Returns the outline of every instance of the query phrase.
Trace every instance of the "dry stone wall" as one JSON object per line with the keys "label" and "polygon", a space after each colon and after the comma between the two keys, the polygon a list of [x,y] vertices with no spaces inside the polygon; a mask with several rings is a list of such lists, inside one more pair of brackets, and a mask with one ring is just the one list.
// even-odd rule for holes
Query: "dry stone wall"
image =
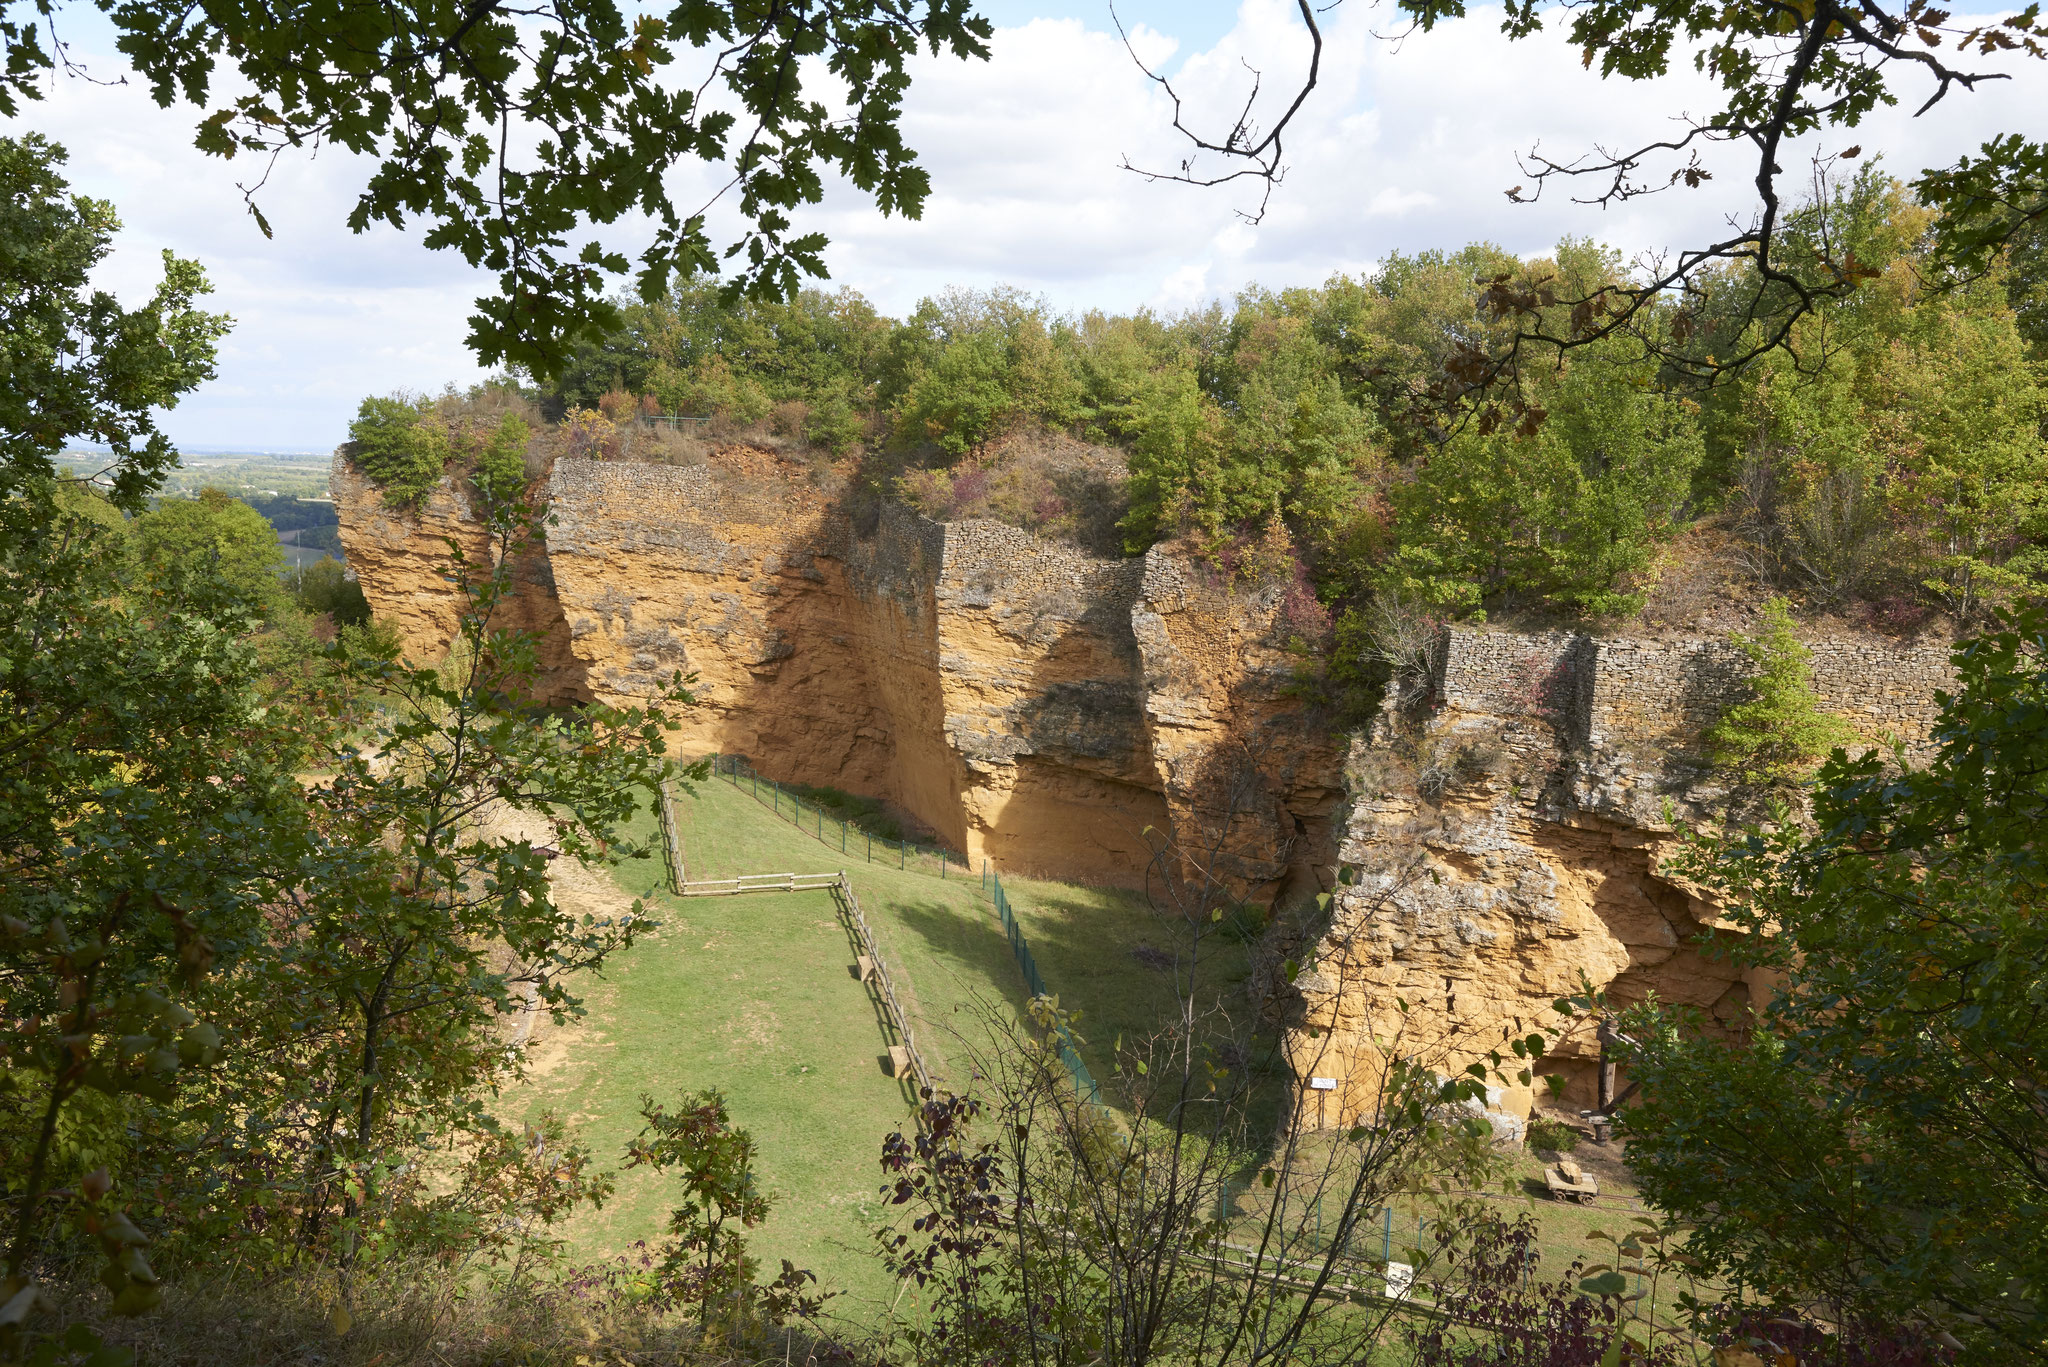
{"label": "dry stone wall", "polygon": [[[1584,737],[1595,746],[1622,739],[1661,740],[1696,736],[1732,704],[1746,697],[1745,681],[1755,672],[1746,654],[1720,640],[1598,641]],[[1902,646],[1871,640],[1822,639],[1811,642],[1813,684],[1822,709],[1840,715],[1870,740],[1891,732],[1909,743],[1924,741],[1938,712],[1935,693],[1953,680],[1946,647]]]}
{"label": "dry stone wall", "polygon": [[[1567,743],[1598,746],[1614,743],[1691,743],[1732,704],[1745,700],[1754,668],[1747,655],[1723,639],[1605,639],[1569,632],[1530,634],[1453,626],[1445,631],[1435,667],[1434,688],[1441,705],[1457,710],[1543,718],[1559,728]],[[1946,647],[1896,644],[1872,639],[1823,638],[1810,642],[1813,684],[1822,709],[1841,716],[1870,740],[1892,734],[1911,744],[1925,741],[1939,710],[1936,694],[1954,680]]]}

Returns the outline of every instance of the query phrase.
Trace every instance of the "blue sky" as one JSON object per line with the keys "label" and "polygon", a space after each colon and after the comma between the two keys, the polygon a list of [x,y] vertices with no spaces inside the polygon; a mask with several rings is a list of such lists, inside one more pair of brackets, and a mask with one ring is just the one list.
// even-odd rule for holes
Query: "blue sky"
{"label": "blue sky", "polygon": [[[1189,308],[1257,283],[1279,288],[1367,270],[1387,255],[1486,239],[1531,254],[1567,235],[1593,238],[1635,255],[1693,241],[1749,210],[1738,162],[1703,190],[1652,197],[1609,212],[1552,197],[1535,206],[1512,205],[1502,192],[1523,180],[1515,158],[1537,144],[1553,155],[1621,142],[1677,114],[1714,108],[1711,89],[1688,69],[1647,85],[1600,82],[1554,35],[1511,46],[1499,35],[1499,10],[1482,6],[1431,34],[1392,45],[1377,34],[1390,15],[1356,0],[1326,13],[1326,78],[1290,144],[1290,175],[1257,228],[1241,221],[1246,194],[1150,183],[1119,168],[1121,160],[1171,167],[1182,155],[1165,102],[1116,41],[1105,0],[983,0],[999,31],[989,64],[921,61],[905,113],[906,134],[931,171],[935,190],[921,222],[882,218],[850,187],[834,186],[808,219],[832,237],[832,276],[898,313],[944,287],[1021,286],[1065,309]],[[461,263],[389,228],[352,236],[342,224],[364,166],[330,154],[281,162],[263,196],[276,238],[267,242],[246,215],[237,186],[254,168],[202,157],[190,148],[191,114],[157,109],[139,89],[61,80],[14,125],[43,130],[69,145],[74,186],[115,202],[126,224],[103,280],[125,296],[147,289],[163,247],[202,261],[217,286],[212,303],[236,318],[216,379],[167,416],[166,428],[188,448],[330,449],[364,394],[468,383],[480,375],[463,344],[471,299],[487,285]],[[1233,108],[1254,65],[1276,92],[1300,71],[1307,48],[1289,0],[1213,3],[1134,0],[1119,7],[1147,58],[1173,71],[1201,110]],[[1903,173],[1950,158],[1998,130],[2048,127],[2048,81],[2037,68],[1916,122],[1905,108],[1877,114],[1852,136]],[[118,75],[101,19],[66,8],[63,33],[98,77]],[[693,167],[676,174],[682,197],[710,185],[709,174]],[[636,230],[627,224],[614,237],[629,248]]]}

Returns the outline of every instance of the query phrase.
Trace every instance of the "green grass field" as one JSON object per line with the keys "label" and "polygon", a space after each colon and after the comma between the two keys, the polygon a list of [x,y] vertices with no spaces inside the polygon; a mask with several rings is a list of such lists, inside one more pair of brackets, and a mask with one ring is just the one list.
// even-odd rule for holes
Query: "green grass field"
{"label": "green grass field", "polygon": [[[639,1125],[639,1099],[716,1087],[760,1145],[763,1184],[782,1198],[752,1244],[769,1268],[786,1256],[847,1293],[841,1313],[860,1318],[861,1303],[894,1290],[872,1254],[872,1231],[887,1219],[880,1197],[880,1142],[908,1118],[907,1091],[884,1071],[884,1035],[865,990],[851,974],[855,951],[826,891],[680,899],[663,892],[660,860],[631,861],[614,874],[624,891],[650,895],[660,927],[581,988],[589,1010],[583,1023],[539,1039],[530,1078],[507,1100],[516,1115],[551,1109],[569,1121],[573,1137],[613,1166]],[[901,869],[865,861],[857,831],[843,854],[828,820],[829,847],[720,778],[677,804],[685,857],[693,881],[764,872],[848,872],[930,1061],[948,1082],[961,1086],[986,1012],[1015,1012],[1025,1002],[1022,978],[979,877]],[[1102,1042],[1152,1029],[1174,1002],[1173,977],[1131,951],[1167,943],[1151,912],[1131,893],[1026,880],[1005,883],[1048,984],[1079,1017],[1085,1040]],[[669,1201],[649,1173],[622,1171],[615,1201],[576,1220],[569,1232],[578,1257],[606,1256],[660,1236]],[[1233,945],[1215,959],[1219,987],[1243,976],[1245,951]],[[1100,1075],[1104,1050],[1089,1042],[1083,1048]],[[639,835],[653,832],[653,817],[643,814]]]}
{"label": "green grass field", "polygon": [[[611,1167],[638,1128],[641,1095],[672,1101],[685,1092],[716,1087],[759,1145],[762,1183],[781,1199],[751,1245],[771,1272],[785,1256],[844,1294],[838,1313],[860,1321],[895,1290],[873,1254],[872,1232],[890,1219],[880,1195],[879,1145],[909,1117],[908,1089],[885,1073],[885,1035],[866,991],[850,971],[856,953],[828,891],[679,899],[665,892],[656,856],[614,871],[621,889],[649,897],[661,926],[582,987],[589,1011],[583,1023],[540,1037],[529,1078],[508,1100],[513,1115],[552,1109]],[[895,852],[877,846],[871,863],[856,830],[842,853],[832,821],[818,840],[814,816],[800,829],[740,788],[714,778],[677,804],[685,859],[693,882],[757,872],[849,873],[930,1062],[948,1084],[962,1088],[988,1012],[1013,1014],[1025,1003],[1023,981],[979,877],[894,867]],[[1176,1003],[1175,976],[1144,951],[1172,943],[1154,914],[1134,893],[1007,878],[1007,891],[1049,987],[1078,1015],[1084,1053],[1098,1077],[1107,1078],[1108,1043],[1154,1030]],[[617,1196],[601,1211],[581,1214],[568,1232],[579,1258],[610,1256],[661,1237],[670,1200],[650,1173],[621,1171]],[[1620,1233],[1635,1204],[1611,1183],[1601,1210],[1530,1203],[1543,1228],[1544,1271],[1554,1274],[1588,1248],[1584,1235],[1598,1225]],[[1247,951],[1218,938],[1205,982],[1227,993],[1247,972]],[[1517,1158],[1524,1191],[1540,1191],[1540,1162]],[[1395,1241],[1412,1238],[1414,1211],[1406,1211]],[[652,836],[654,817],[643,813],[637,834]]]}

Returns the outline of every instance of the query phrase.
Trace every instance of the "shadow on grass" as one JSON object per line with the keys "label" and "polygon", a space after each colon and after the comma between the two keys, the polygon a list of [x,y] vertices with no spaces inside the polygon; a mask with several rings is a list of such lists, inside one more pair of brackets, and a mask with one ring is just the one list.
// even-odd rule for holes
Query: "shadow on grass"
{"label": "shadow on grass", "polygon": [[[912,974],[921,1007],[934,1028],[946,1030],[964,1041],[966,1030],[949,1026],[938,1014],[942,1006],[950,1016],[995,998],[1021,1018],[1028,1003],[1023,980],[1006,940],[991,916],[929,900],[893,902],[888,915],[920,941],[920,963]],[[950,979],[943,988],[931,978],[934,970]]]}

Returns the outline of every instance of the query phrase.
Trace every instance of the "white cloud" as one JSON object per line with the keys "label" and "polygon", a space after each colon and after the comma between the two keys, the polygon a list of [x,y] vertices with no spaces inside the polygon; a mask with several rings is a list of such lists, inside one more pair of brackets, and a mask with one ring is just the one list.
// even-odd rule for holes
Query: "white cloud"
{"label": "white cloud", "polygon": [[1438,201],[1436,196],[1426,191],[1401,189],[1397,186],[1389,186],[1376,192],[1366,207],[1365,212],[1369,217],[1400,217],[1418,209],[1434,206]]}
{"label": "white cloud", "polygon": [[[1708,158],[1717,178],[1700,191],[1675,190],[1604,211],[1551,192],[1537,205],[1512,205],[1502,192],[1530,181],[1515,159],[1537,145],[1560,158],[1642,137],[1676,115],[1716,108],[1711,84],[1683,62],[1656,83],[1602,82],[1555,34],[1510,44],[1492,8],[1391,45],[1371,30],[1389,16],[1355,4],[1331,13],[1322,83],[1288,140],[1288,174],[1255,228],[1240,217],[1260,200],[1251,184],[1205,190],[1139,177],[1121,164],[1172,171],[1186,154],[1166,95],[1137,70],[1106,18],[1065,2],[1062,14],[999,29],[992,62],[966,65],[922,57],[905,108],[905,134],[931,172],[934,190],[921,221],[880,218],[864,195],[836,184],[808,220],[831,236],[832,275],[896,313],[945,286],[1020,285],[1068,308],[1186,307],[1257,282],[1278,288],[1363,269],[1388,254],[1487,239],[1524,254],[1544,251],[1564,235],[1588,236],[1634,254],[1699,240],[1749,212],[1747,172],[1731,148]],[[324,446],[338,439],[361,394],[471,380],[478,372],[463,344],[472,298],[490,283],[449,254],[424,251],[410,231],[350,235],[342,224],[365,168],[345,155],[279,163],[263,198],[277,237],[267,242],[243,212],[235,182],[256,168],[201,157],[190,148],[190,116],[161,112],[138,90],[63,82],[21,121],[69,144],[76,186],[117,202],[127,225],[107,280],[125,292],[147,287],[160,245],[203,260],[237,326],[222,356],[220,376],[171,416],[168,426],[186,444]],[[1288,0],[1241,0],[1231,31],[1191,50],[1166,4],[1149,6],[1133,40],[1149,62],[1171,61],[1191,118],[1219,133],[1245,95],[1248,64],[1263,71],[1267,100],[1291,91],[1307,51]],[[1902,174],[1947,160],[1998,130],[2048,127],[2048,85],[2035,70],[1974,95],[1954,94],[1927,119],[1882,109],[1850,136]],[[713,178],[694,166],[674,174],[679,197],[708,195]],[[606,236],[628,248],[645,229],[630,226]],[[997,18],[1011,21],[1029,0],[1003,0]],[[1793,167],[1811,151],[1798,146],[1782,160]]]}
{"label": "white cloud", "polygon": [[1152,298],[1147,302],[1156,310],[1171,313],[1191,308],[1208,300],[1212,294],[1208,282],[1211,262],[1203,261],[1185,265],[1168,275]]}

